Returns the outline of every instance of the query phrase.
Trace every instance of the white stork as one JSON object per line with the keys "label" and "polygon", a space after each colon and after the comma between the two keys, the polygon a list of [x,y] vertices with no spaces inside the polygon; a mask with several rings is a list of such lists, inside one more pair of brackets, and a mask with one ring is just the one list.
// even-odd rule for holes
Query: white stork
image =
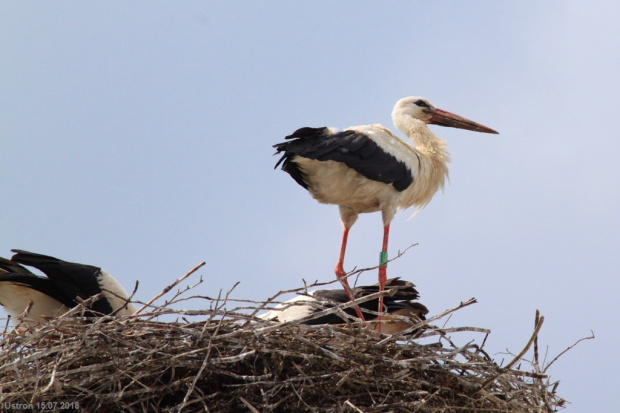
{"label": "white stork", "polygon": [[[382,323],[382,332],[386,334],[393,334],[405,330],[425,319],[428,309],[420,303],[411,301],[418,299],[419,295],[413,283],[395,278],[386,281],[385,289],[395,289],[395,294],[385,296],[383,304],[386,308]],[[277,306],[272,310],[259,316],[260,319],[277,321],[283,323],[301,319],[350,301],[345,291],[341,289],[337,290],[318,290],[312,291],[307,294],[299,295]],[[378,324],[375,316],[378,303],[378,299],[372,299],[359,304],[362,310],[372,311],[364,312],[371,329],[378,330]],[[309,319],[301,324],[309,325],[336,324],[343,324],[347,322],[335,312],[330,314]],[[379,292],[379,283],[374,285],[352,288],[353,293],[358,299]],[[351,316],[357,316],[353,308],[347,308],[342,311]],[[408,322],[402,318],[408,318]]]}
{"label": "white stork", "polygon": [[[26,323],[41,322],[49,318],[57,317],[76,306],[82,301],[101,293],[102,297],[91,304],[89,315],[129,315],[135,313],[135,307],[129,301],[129,296],[122,286],[114,278],[101,268],[89,265],[68,262],[52,257],[20,250],[11,250],[16,254],[9,260],[0,257],[0,303],[11,316],[15,324],[29,307],[29,311],[25,315]],[[34,274],[20,264],[36,268],[44,273],[48,277],[42,277]]]}
{"label": "white stork", "polygon": [[[317,128],[303,127],[285,138],[289,141],[274,145],[278,153],[284,153],[275,166],[280,165],[300,185],[309,191],[312,196],[321,203],[338,205],[343,229],[340,252],[335,271],[349,297],[353,299],[343,266],[348,234],[359,214],[381,211],[384,226],[382,247],[379,266],[379,287],[382,292],[387,279],[386,268],[388,257],[387,253],[390,224],[397,210],[416,206],[418,211],[429,203],[436,192],[443,187],[448,173],[447,165],[450,159],[445,142],[435,135],[426,125],[433,124],[488,133],[498,133],[490,128],[437,108],[422,97],[406,97],[397,102],[392,112],[392,118],[396,127],[413,141],[405,141],[381,125],[377,124],[351,127],[339,132],[332,128],[324,127]],[[383,302],[379,300],[379,314],[383,309]],[[359,308],[356,315],[363,319]]]}

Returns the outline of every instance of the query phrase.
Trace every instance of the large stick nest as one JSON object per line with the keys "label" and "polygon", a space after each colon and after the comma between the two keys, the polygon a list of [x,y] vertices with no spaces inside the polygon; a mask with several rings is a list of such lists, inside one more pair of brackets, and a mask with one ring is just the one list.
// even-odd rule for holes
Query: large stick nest
{"label": "large stick nest", "polygon": [[[0,398],[2,405],[17,411],[42,410],[37,403],[56,403],[53,410],[65,411],[188,412],[444,412],[542,412],[555,411],[565,404],[556,394],[557,383],[551,383],[538,364],[537,354],[529,364],[529,371],[514,367],[535,339],[543,319],[537,318],[535,332],[522,353],[502,368],[474,341],[460,346],[448,337],[462,330],[489,332],[472,328],[443,329],[430,325],[436,320],[473,302],[469,301],[411,328],[409,332],[425,328],[421,334],[382,336],[355,323],[337,326],[309,326],[294,322],[283,324],[259,320],[252,316],[262,309],[273,307],[276,301],[256,302],[198,297],[181,298],[178,292],[167,304],[159,307],[150,305],[138,316],[99,319],[88,323],[72,321],[81,317],[74,311],[64,317],[21,333],[5,331],[0,344]],[[176,310],[171,307],[189,298],[209,301],[209,311]],[[177,321],[155,321],[173,316]]]}

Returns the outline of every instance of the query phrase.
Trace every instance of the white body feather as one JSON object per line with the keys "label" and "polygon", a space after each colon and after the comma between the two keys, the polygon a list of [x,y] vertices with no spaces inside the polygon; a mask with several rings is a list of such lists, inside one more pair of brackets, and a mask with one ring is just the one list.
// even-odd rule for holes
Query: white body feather
{"label": "white body feather", "polygon": [[279,304],[272,310],[258,316],[258,318],[265,320],[273,320],[277,318],[279,322],[283,323],[286,322],[301,319],[314,313],[312,303],[318,301],[310,295],[314,293],[309,291],[309,295],[299,295],[283,303]]}
{"label": "white body feather", "polygon": [[134,305],[131,303],[126,303],[129,295],[119,282],[103,269],[102,268],[97,280],[99,285],[103,292],[103,294],[114,310],[119,309],[115,314],[121,316],[134,314],[136,310]]}

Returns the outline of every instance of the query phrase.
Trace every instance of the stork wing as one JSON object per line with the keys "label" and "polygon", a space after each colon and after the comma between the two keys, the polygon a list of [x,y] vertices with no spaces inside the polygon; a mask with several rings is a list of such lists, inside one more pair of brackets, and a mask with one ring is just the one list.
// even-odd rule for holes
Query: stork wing
{"label": "stork wing", "polygon": [[320,161],[333,161],[343,163],[368,179],[388,184],[392,184],[396,190],[403,191],[413,183],[413,176],[406,164],[402,162],[379,146],[369,135],[355,130],[347,130],[340,132],[334,132],[328,128],[314,128],[304,127],[286,137],[289,141],[274,145],[278,153],[285,152],[275,166],[282,164],[282,169],[287,172],[302,186],[307,189],[307,185],[303,179],[303,175],[294,161],[295,156],[299,156]]}
{"label": "stork wing", "polygon": [[[12,258],[12,260],[21,264],[37,268],[45,274],[57,289],[74,301],[71,307],[75,306],[79,302],[77,298],[84,300],[102,292],[99,282],[100,268],[89,265],[67,262],[53,257],[21,250],[11,250],[16,253]],[[89,307],[94,311],[106,314],[110,314],[113,310],[105,299],[99,299]]]}
{"label": "stork wing", "polygon": [[[55,286],[51,279],[40,277],[31,273],[23,273],[11,273],[0,275],[0,283],[5,283],[17,285],[29,288],[37,291],[48,296],[70,308],[74,307],[77,303],[74,299],[68,296]],[[0,303],[0,304],[5,305],[4,303]]]}

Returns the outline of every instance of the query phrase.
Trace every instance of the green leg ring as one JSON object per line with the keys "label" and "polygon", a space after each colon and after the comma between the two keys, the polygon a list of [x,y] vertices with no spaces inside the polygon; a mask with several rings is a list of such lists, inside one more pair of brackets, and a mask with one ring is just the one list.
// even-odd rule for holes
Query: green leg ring
{"label": "green leg ring", "polygon": [[381,251],[380,254],[380,259],[379,266],[387,266],[388,256],[388,255],[387,251]]}

